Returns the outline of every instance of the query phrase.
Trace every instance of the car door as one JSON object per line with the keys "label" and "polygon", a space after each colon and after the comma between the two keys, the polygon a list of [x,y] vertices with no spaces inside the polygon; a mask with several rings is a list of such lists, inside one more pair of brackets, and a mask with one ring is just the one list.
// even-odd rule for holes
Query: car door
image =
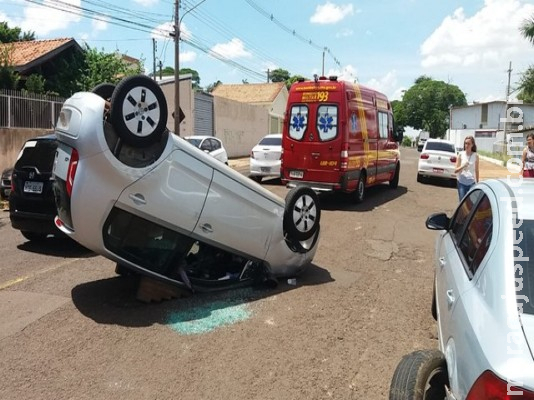
{"label": "car door", "polygon": [[459,383],[459,376],[465,380],[468,372],[458,368],[460,359],[464,358],[471,359],[470,352],[476,353],[476,343],[472,340],[467,342],[465,337],[476,337],[473,333],[474,315],[477,311],[473,306],[473,296],[477,295],[474,290],[478,268],[483,262],[490,245],[493,235],[493,215],[489,197],[481,190],[474,190],[461,202],[451,222],[450,230],[444,235],[438,253],[436,277],[436,298],[438,310],[438,326],[440,333],[440,346],[447,359],[453,392],[463,398],[466,394]]}
{"label": "car door", "polygon": [[213,175],[213,168],[182,150],[174,150],[164,162],[125,189],[118,198],[117,205],[139,216],[158,222],[172,229],[185,234],[190,234],[193,230],[201,213]]}

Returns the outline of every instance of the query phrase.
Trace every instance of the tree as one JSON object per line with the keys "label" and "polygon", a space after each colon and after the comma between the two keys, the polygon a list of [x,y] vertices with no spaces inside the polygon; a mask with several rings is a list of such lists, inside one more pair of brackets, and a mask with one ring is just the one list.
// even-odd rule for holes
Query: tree
{"label": "tree", "polygon": [[98,84],[106,82],[115,84],[125,77],[141,73],[141,65],[133,66],[124,60],[116,53],[106,53],[90,47],[86,45],[84,52],[84,60],[82,69],[78,74],[79,77],[78,81],[79,89],[84,90],[91,90]]}
{"label": "tree", "polygon": [[30,41],[35,40],[35,36],[34,32],[29,31],[27,32],[21,33],[21,28],[18,27],[14,28],[9,28],[8,23],[4,21],[5,22],[0,22],[0,43],[10,43],[20,41]]}
{"label": "tree", "polygon": [[[526,102],[530,103],[534,102],[534,67],[531,66],[521,75],[518,88],[520,91],[518,95],[518,99]],[[531,18],[524,21],[524,23],[520,26],[520,30],[523,36],[527,39],[534,45],[534,15]]]}
{"label": "tree", "polygon": [[8,45],[1,49],[0,50],[0,89],[16,89],[20,78],[18,74],[14,69],[11,56],[13,52],[13,45]]}
{"label": "tree", "polygon": [[25,87],[28,92],[34,93],[41,94],[45,92],[45,78],[38,74],[31,74],[26,80]]}
{"label": "tree", "polygon": [[450,110],[450,106],[462,106],[467,105],[466,99],[464,94],[457,86],[446,83],[442,81],[438,81],[426,76],[422,76],[416,79],[415,84],[404,93],[401,106],[397,106],[397,123],[406,126],[411,126],[415,129],[421,129],[429,132],[431,138],[442,138],[445,134],[449,126]]}
{"label": "tree", "polygon": [[533,15],[530,19],[526,19],[520,27],[519,29],[523,36],[534,44],[534,17]]}
{"label": "tree", "polygon": [[215,83],[209,84],[206,88],[206,92],[211,93],[212,93],[214,89],[222,83],[219,79],[218,81],[214,82]]}
{"label": "tree", "polygon": [[199,75],[197,71],[189,68],[183,68],[179,70],[179,74],[182,75],[187,74],[191,74],[192,76],[192,86],[194,90],[200,90],[200,79]]}
{"label": "tree", "polygon": [[286,86],[288,90],[289,90],[292,84],[300,79],[306,80],[306,78],[300,75],[296,75],[292,76],[285,81],[286,82]]}
{"label": "tree", "polygon": [[162,77],[163,76],[173,76],[175,72],[175,69],[173,67],[167,66],[161,70]]}
{"label": "tree", "polygon": [[286,82],[290,79],[290,75],[288,71],[280,68],[274,70],[269,73],[269,77],[271,82]]}

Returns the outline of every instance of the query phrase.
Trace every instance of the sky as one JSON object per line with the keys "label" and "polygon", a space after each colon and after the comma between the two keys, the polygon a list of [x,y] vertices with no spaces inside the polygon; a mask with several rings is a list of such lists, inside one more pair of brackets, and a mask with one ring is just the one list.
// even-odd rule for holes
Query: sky
{"label": "sky", "polygon": [[422,74],[457,86],[465,93],[468,103],[505,99],[510,78],[510,99],[517,95],[516,88],[521,75],[534,61],[534,45],[522,37],[519,28],[526,19],[534,18],[534,0],[292,0],[137,0],[108,2],[97,0],[0,0],[0,21],[6,21],[10,27],[20,27],[23,32],[33,31],[37,39],[74,38],[78,43],[107,52],[118,51],[143,61],[147,72],[153,72],[153,64],[175,67],[175,43],[171,35],[175,29],[175,5],[179,3],[178,16],[180,23],[179,68],[192,68],[200,74],[200,86],[205,87],[217,81],[224,83],[262,83],[267,81],[268,71],[278,68],[286,69],[291,75],[301,75],[312,79],[313,75],[336,75],[341,79],[355,81],[385,93],[392,100],[401,99],[403,92],[411,87]]}

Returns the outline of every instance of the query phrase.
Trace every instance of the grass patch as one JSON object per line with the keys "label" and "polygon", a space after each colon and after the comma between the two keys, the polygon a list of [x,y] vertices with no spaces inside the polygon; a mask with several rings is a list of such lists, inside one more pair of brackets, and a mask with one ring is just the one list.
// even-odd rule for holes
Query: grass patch
{"label": "grass patch", "polygon": [[501,161],[501,166],[506,166],[507,161],[511,158],[516,157],[507,154],[499,153],[495,153],[487,151],[481,150],[476,151],[481,155],[484,156],[497,160]]}

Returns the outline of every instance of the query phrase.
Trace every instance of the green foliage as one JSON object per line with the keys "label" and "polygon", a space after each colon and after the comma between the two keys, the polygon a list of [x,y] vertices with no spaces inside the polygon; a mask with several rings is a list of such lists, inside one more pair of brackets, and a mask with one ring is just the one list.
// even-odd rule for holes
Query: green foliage
{"label": "green foliage", "polygon": [[526,103],[534,103],[534,66],[530,66],[522,75],[520,79],[519,86],[520,93],[518,94],[518,98]]}
{"label": "green foliage", "polygon": [[187,74],[191,74],[192,76],[192,86],[194,90],[199,90],[200,88],[200,79],[199,75],[197,71],[189,68],[183,68],[179,70],[179,74],[182,75]]}
{"label": "green foliage", "polygon": [[206,88],[206,92],[211,93],[212,93],[214,89],[222,83],[219,79],[218,81],[208,85]]}
{"label": "green foliage", "polygon": [[35,36],[34,32],[29,31],[27,32],[21,33],[21,28],[17,27],[13,28],[9,28],[8,23],[4,21],[5,22],[0,22],[0,43],[8,43],[20,41],[28,41],[35,40]]}
{"label": "green foliage", "polygon": [[26,90],[29,92],[34,93],[41,94],[45,93],[45,82],[46,80],[41,75],[37,74],[31,74],[27,79],[25,85]]}
{"label": "green foliage", "polygon": [[9,45],[0,50],[0,89],[16,89],[18,84],[19,78],[20,80],[18,73],[14,70],[12,61],[11,56],[13,50],[13,46]]}
{"label": "green foliage", "polygon": [[455,85],[448,84],[442,81],[437,81],[425,76],[421,76],[416,80],[414,85],[405,92],[401,104],[397,104],[394,109],[394,115],[396,119],[396,123],[401,126],[410,126],[416,129],[424,130],[429,132],[431,138],[443,138],[449,125],[449,107],[454,106],[462,106],[467,105],[466,99],[464,93]]}
{"label": "green foliage", "polygon": [[86,46],[84,53],[84,60],[82,70],[77,73],[79,78],[78,85],[81,90],[91,90],[97,85],[105,82],[115,84],[125,77],[138,74],[142,71],[140,65],[136,66],[131,65],[121,58],[120,54],[114,53],[108,53]]}
{"label": "green foliage", "polygon": [[534,16],[531,16],[530,19],[526,19],[522,24],[519,29],[520,29],[521,34],[533,44],[534,44]]}
{"label": "green foliage", "polygon": [[285,81],[286,82],[286,86],[288,90],[289,90],[292,84],[296,82],[300,79],[304,79],[304,80],[308,79],[300,75],[295,75],[293,76],[292,76]]}
{"label": "green foliage", "polygon": [[288,71],[280,68],[279,68],[272,71],[270,71],[269,76],[271,82],[286,82],[290,79],[290,75]]}
{"label": "green foliage", "polygon": [[163,76],[173,76],[175,72],[175,69],[169,66],[167,66],[161,70],[162,77]]}
{"label": "green foliage", "polygon": [[401,145],[405,147],[411,147],[412,145],[412,138],[411,138],[407,136],[403,138]]}

